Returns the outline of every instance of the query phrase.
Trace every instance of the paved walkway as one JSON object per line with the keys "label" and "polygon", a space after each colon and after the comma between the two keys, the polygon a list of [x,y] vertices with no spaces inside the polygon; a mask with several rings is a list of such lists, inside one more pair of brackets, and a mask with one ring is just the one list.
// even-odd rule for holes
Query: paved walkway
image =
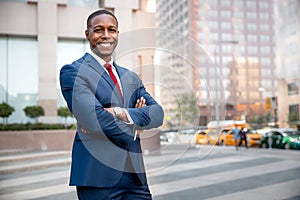
{"label": "paved walkway", "polygon": [[[243,148],[237,151],[232,147],[223,147],[201,146],[192,147],[188,145],[164,145],[159,153],[152,155],[145,155],[145,163],[148,173],[148,179],[154,200],[192,200],[205,199],[216,200],[253,199],[275,200],[278,199],[293,200],[300,199],[300,161],[299,157],[300,151],[273,150],[260,149],[252,148],[247,150]],[[0,200],[22,200],[27,199],[52,200],[73,200],[77,199],[74,187],[68,187],[70,156],[70,152],[23,152],[19,151],[13,152],[0,152]],[[45,166],[47,162],[50,166]]]}

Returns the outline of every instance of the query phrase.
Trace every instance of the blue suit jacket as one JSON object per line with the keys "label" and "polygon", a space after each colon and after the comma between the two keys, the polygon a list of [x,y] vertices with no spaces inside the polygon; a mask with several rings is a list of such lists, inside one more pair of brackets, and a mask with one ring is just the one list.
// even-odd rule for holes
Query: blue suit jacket
{"label": "blue suit jacket", "polygon": [[[124,170],[127,158],[131,161],[133,170],[138,176],[141,184],[146,183],[146,178],[139,137],[134,141],[135,130],[140,129],[150,129],[162,125],[163,121],[163,109],[147,92],[138,76],[125,68],[119,66],[114,63],[114,65],[120,78],[123,92],[123,101],[120,96],[112,80],[102,67],[90,54],[86,53],[83,57],[68,65],[63,66],[60,73],[60,78],[61,90],[70,110],[74,115],[77,121],[77,128],[73,146],[70,185],[83,186],[106,187],[110,187],[117,184]],[[127,124],[117,119],[103,108],[115,107],[117,106],[122,107],[127,109],[134,123],[133,125]],[[147,106],[140,108],[134,108],[136,101],[141,97],[145,97]],[[85,128],[89,133],[83,133],[81,128]]]}

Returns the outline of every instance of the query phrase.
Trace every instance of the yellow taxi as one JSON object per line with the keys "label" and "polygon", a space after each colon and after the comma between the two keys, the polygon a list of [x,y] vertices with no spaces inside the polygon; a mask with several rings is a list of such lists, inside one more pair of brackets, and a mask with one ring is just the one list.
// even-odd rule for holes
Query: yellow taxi
{"label": "yellow taxi", "polygon": [[[247,138],[247,143],[248,147],[256,147],[260,146],[261,142],[261,134],[260,134],[255,130],[248,129],[246,130]],[[232,131],[232,130],[228,132],[225,137],[225,145],[228,146],[234,146],[235,144],[234,139],[234,135]],[[242,145],[245,146],[245,142],[243,140]]]}
{"label": "yellow taxi", "polygon": [[202,130],[198,130],[196,134],[195,139],[196,144],[209,144],[209,139],[208,130],[206,129]]}
{"label": "yellow taxi", "polygon": [[221,145],[226,144],[225,141],[226,141],[226,137],[231,130],[236,126],[238,126],[238,128],[246,127],[246,123],[245,121],[235,120],[223,120],[223,121],[216,122],[218,121],[212,121],[207,124],[208,129],[207,134],[208,134],[207,139],[208,137],[208,143],[211,144]]}

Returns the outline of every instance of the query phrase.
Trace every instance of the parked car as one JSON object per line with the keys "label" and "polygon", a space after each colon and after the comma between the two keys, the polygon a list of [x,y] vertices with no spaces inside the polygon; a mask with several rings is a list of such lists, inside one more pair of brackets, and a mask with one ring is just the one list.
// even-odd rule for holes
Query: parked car
{"label": "parked car", "polygon": [[198,130],[195,137],[195,143],[198,144],[209,144],[209,139],[208,130],[206,129],[202,130]]}
{"label": "parked car", "polygon": [[[246,133],[247,135],[247,141],[248,147],[259,147],[261,144],[261,134],[259,134],[256,130],[252,129],[248,129]],[[234,140],[234,138],[232,130],[231,130],[226,134],[225,139],[225,145],[232,146],[234,146],[235,145]],[[243,145],[245,145],[244,140],[242,144]]]}
{"label": "parked car", "polygon": [[210,144],[223,145],[225,141],[227,133],[232,130],[236,125],[238,128],[247,127],[247,125],[245,121],[239,120],[222,120],[218,122],[216,121],[212,121],[207,124],[208,130],[208,139]]}
{"label": "parked car", "polygon": [[160,137],[160,141],[165,142],[172,143],[177,142],[178,138],[177,140],[178,136],[178,130],[164,130],[166,131],[161,131]]}
{"label": "parked car", "polygon": [[179,142],[182,143],[195,143],[195,136],[197,132],[198,131],[194,128],[182,128],[179,132]]}
{"label": "parked car", "polygon": [[261,139],[261,144],[260,146],[264,148],[269,148],[269,144],[271,143],[271,147],[274,148],[293,149],[300,149],[300,132],[296,130],[292,129],[272,129],[272,130],[266,133]]}

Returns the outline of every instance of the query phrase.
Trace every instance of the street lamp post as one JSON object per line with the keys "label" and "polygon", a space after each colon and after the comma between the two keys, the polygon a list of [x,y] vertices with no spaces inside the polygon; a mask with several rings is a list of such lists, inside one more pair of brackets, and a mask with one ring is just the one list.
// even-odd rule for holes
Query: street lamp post
{"label": "street lamp post", "polygon": [[217,42],[216,43],[214,51],[214,55],[215,71],[216,71],[215,76],[215,81],[216,89],[215,87],[216,97],[215,108],[216,116],[217,126],[219,129],[220,114],[220,110],[219,106],[220,102],[218,95],[218,89],[219,87],[217,75],[218,73],[217,53],[219,48],[221,44],[233,44],[231,45],[239,44],[239,41],[233,40],[221,40]]}

